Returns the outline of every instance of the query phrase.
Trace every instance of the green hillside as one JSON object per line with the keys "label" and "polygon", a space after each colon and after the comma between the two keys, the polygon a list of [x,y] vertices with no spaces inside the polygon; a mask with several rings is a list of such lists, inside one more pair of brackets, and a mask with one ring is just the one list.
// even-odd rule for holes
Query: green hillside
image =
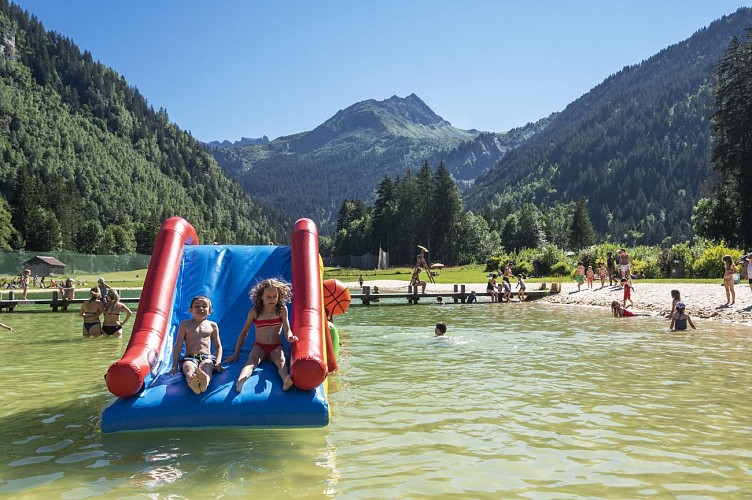
{"label": "green hillside", "polygon": [[547,128],[505,156],[496,167],[481,175],[468,195],[469,207],[487,212],[491,227],[498,227],[505,216],[525,203],[548,207],[585,197],[595,230],[604,238],[632,244],[662,242],[666,237],[676,242],[692,238],[691,215],[698,198],[709,195],[708,182],[714,181],[709,166],[711,147],[710,118],[714,111],[715,67],[734,36],[741,37],[752,24],[752,9],[742,8],[702,29],[686,40],[671,46],[639,64],[623,69],[571,104],[555,118]]}
{"label": "green hillside", "polygon": [[132,251],[150,253],[154,236],[162,220],[177,214],[195,225],[201,240],[228,243],[263,243],[288,240],[290,218],[254,202],[235,182],[230,180],[196,139],[170,122],[166,110],[155,111],[141,94],[124,79],[60,34],[45,31],[43,25],[18,7],[1,0],[0,13],[0,247],[44,251],[63,249],[89,253],[122,253]]}

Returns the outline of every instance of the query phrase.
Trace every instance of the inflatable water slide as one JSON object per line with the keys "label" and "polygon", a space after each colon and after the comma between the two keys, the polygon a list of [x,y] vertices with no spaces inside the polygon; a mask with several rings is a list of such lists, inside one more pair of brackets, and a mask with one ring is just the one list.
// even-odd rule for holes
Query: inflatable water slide
{"label": "inflatable water slide", "polygon": [[[328,425],[327,374],[337,369],[322,302],[322,271],[318,250],[317,228],[309,219],[300,219],[294,224],[291,246],[271,246],[199,245],[195,229],[182,218],[174,217],[164,223],[158,235],[140,299],[132,334],[123,357],[109,368],[106,377],[107,387],[118,399],[103,411],[101,421],[102,432],[204,427],[312,427]],[[234,383],[252,347],[255,330],[252,326],[237,362],[222,365],[226,368],[222,373],[214,373],[207,391],[197,395],[187,385],[182,374],[169,375],[172,363],[172,352],[179,322],[190,318],[189,310],[191,299],[197,295],[205,295],[212,300],[212,312],[208,319],[217,322],[225,356],[232,354],[247,315],[252,306],[249,291],[255,283],[268,278],[279,278],[292,284],[293,298],[289,308],[291,329],[300,340],[292,345],[282,340],[295,388],[285,393],[275,366],[270,362],[262,362],[238,394]]]}

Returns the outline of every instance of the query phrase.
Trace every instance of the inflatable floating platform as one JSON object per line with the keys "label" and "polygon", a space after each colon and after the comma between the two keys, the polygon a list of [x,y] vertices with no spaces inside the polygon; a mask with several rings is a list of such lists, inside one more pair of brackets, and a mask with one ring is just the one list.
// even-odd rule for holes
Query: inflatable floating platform
{"label": "inflatable floating platform", "polygon": [[[132,334],[123,357],[111,366],[106,376],[107,387],[119,398],[102,412],[101,427],[104,433],[172,428],[216,427],[307,427],[327,425],[329,420],[326,376],[337,368],[322,301],[322,288],[317,229],[311,220],[301,219],[294,225],[291,246],[255,246],[199,245],[195,229],[183,219],[175,217],[165,222],[157,238],[138,308]],[[234,351],[239,333],[252,306],[249,291],[255,283],[268,278],[280,278],[292,284],[293,298],[289,307],[291,329],[300,340],[292,345],[282,340],[295,388],[287,392],[282,391],[282,382],[273,363],[265,362],[258,366],[239,394],[235,389],[235,382],[253,344],[256,329],[252,328],[236,363],[224,364],[223,373],[214,373],[207,391],[198,395],[191,391],[181,374],[169,375],[172,363],[172,352],[179,322],[190,318],[189,310],[191,299],[197,295],[206,295],[212,302],[211,320],[217,322],[225,356]]]}

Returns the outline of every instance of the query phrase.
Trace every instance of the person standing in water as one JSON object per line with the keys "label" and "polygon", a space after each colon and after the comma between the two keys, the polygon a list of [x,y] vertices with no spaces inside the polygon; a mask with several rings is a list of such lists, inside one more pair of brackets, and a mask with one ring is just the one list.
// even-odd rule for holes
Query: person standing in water
{"label": "person standing in water", "polygon": [[[102,329],[104,335],[112,337],[122,337],[122,329],[133,313],[124,303],[120,302],[120,298],[118,294],[113,288],[108,291],[108,299],[106,303],[100,303],[100,307],[104,315],[104,319]],[[123,312],[127,315],[121,323],[120,317]]]}
{"label": "person standing in water", "polygon": [[98,287],[92,287],[90,290],[90,299],[82,303],[78,314],[83,318],[83,337],[99,337],[102,333],[100,319],[100,317],[103,312],[100,306],[100,299]]}
{"label": "person standing in water", "polygon": [[689,315],[685,313],[685,306],[684,302],[680,301],[676,303],[675,311],[671,318],[670,330],[687,330],[687,323],[692,329],[696,329],[696,328]]}

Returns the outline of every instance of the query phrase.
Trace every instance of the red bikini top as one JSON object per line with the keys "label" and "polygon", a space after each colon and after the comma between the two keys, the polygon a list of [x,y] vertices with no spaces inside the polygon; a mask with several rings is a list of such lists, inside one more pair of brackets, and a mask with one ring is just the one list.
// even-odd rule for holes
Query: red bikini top
{"label": "red bikini top", "polygon": [[273,327],[278,326],[282,326],[282,317],[274,317],[276,318],[262,319],[257,318],[253,320],[256,328]]}

